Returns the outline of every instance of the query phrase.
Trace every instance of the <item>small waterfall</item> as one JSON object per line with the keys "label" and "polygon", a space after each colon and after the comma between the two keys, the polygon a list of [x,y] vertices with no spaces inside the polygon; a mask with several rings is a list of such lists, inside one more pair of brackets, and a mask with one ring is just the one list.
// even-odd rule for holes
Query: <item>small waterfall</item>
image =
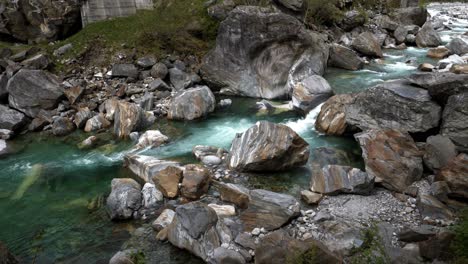
{"label": "small waterfall", "polygon": [[315,131],[315,122],[318,115],[319,114],[324,103],[322,103],[312,110],[303,118],[299,119],[295,121],[290,121],[285,124],[286,125],[293,129],[296,133],[301,134],[312,131]]}

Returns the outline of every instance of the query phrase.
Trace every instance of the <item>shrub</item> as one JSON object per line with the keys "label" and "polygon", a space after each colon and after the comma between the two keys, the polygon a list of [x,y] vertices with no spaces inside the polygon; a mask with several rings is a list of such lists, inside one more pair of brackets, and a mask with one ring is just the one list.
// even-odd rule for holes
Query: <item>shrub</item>
{"label": "shrub", "polygon": [[459,223],[453,228],[455,235],[455,239],[451,244],[451,248],[454,253],[454,260],[453,262],[458,264],[464,263],[468,263],[468,208],[461,212],[461,218]]}
{"label": "shrub", "polygon": [[317,25],[332,25],[339,22],[343,19],[343,13],[339,6],[340,0],[305,0],[305,10],[304,21],[307,23],[311,23]]}

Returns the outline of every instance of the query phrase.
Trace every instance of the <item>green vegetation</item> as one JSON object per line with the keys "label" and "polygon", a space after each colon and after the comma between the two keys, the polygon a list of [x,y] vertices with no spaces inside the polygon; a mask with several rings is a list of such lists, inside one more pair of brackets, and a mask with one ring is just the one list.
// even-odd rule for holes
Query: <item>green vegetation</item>
{"label": "green vegetation", "polygon": [[457,264],[468,263],[468,209],[466,209],[461,212],[461,216],[460,223],[456,225],[453,229],[455,235],[455,239],[451,244],[451,248],[454,254],[454,258],[453,263]]}
{"label": "green vegetation", "polygon": [[[56,44],[53,49],[68,43],[73,43],[73,49],[68,56],[87,56],[96,61],[100,61],[97,57],[106,56],[109,52],[103,52],[103,48],[109,51],[111,55],[120,50],[131,50],[136,49],[137,54],[152,54],[159,56],[166,54],[173,54],[184,55],[191,54],[202,56],[212,47],[216,37],[218,23],[208,16],[205,5],[205,0],[174,0],[170,1],[159,1],[156,5],[154,10],[143,10],[132,16],[91,23],[75,35]],[[101,58],[102,64],[106,63],[109,58]]]}
{"label": "green vegetation", "polygon": [[338,22],[343,19],[343,12],[338,6],[340,2],[339,0],[305,0],[305,10],[304,21],[307,23],[311,23],[317,25],[332,25]]}
{"label": "green vegetation", "polygon": [[138,252],[135,252],[130,255],[130,259],[131,259],[133,263],[138,264],[145,264],[146,262],[145,258],[145,254],[141,251],[136,251]]}
{"label": "green vegetation", "polygon": [[362,231],[363,243],[362,247],[354,249],[354,254],[351,258],[351,264],[365,264],[369,263],[380,264],[384,264],[389,263],[388,258],[385,251],[382,240],[378,232],[378,228],[374,223],[370,227]]}
{"label": "green vegetation", "polygon": [[315,246],[311,246],[308,250],[304,251],[297,251],[289,256],[286,261],[286,264],[317,264],[322,263],[317,254],[317,247]]}

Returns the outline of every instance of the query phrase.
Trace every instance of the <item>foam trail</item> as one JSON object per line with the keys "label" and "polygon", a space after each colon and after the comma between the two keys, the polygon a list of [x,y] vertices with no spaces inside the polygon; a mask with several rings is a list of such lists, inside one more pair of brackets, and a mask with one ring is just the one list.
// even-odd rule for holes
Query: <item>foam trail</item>
{"label": "foam trail", "polygon": [[293,129],[296,133],[301,134],[306,133],[306,132],[315,130],[315,122],[318,115],[319,114],[324,103],[322,103],[308,113],[304,118],[296,120],[297,121],[290,121],[285,124],[286,125]]}

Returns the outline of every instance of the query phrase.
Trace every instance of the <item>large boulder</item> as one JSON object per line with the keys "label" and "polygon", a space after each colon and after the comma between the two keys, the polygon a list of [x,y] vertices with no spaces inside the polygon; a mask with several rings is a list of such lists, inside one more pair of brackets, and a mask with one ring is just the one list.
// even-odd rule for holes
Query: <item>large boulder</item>
{"label": "large boulder", "polygon": [[468,155],[463,153],[458,156],[449,162],[446,166],[442,168],[436,176],[436,180],[444,181],[449,185],[450,191],[447,195],[458,198],[467,199],[468,197]]}
{"label": "large boulder", "polygon": [[383,57],[383,53],[379,42],[375,36],[370,32],[363,32],[352,41],[352,47],[359,52],[365,55],[371,56],[374,57],[379,57],[379,58]]}
{"label": "large boulder", "polygon": [[315,123],[315,128],[320,132],[324,133],[328,135],[341,135],[345,133],[347,129],[346,116],[346,108],[354,99],[355,95],[349,94],[340,94],[332,97],[324,103],[318,116]]}
{"label": "large boulder", "polygon": [[289,195],[263,190],[252,190],[250,193],[250,202],[248,208],[241,213],[240,218],[244,225],[245,231],[251,231],[255,228],[264,228],[267,230],[274,230],[279,228],[287,223],[295,217],[297,217],[300,213],[300,206],[298,201],[293,197]]}
{"label": "large boulder", "polygon": [[329,165],[322,167],[319,173],[314,173],[311,178],[311,191],[328,195],[342,193],[362,194],[366,195],[370,193],[373,188],[375,177],[364,172],[358,169],[346,166],[334,165]]}
{"label": "large boulder", "polygon": [[309,155],[309,144],[290,128],[284,125],[271,123],[272,122],[262,121],[241,134],[237,134],[232,143],[228,164],[230,168],[241,171],[274,171],[285,170],[297,166],[302,166],[307,162]]}
{"label": "large boulder", "polygon": [[468,75],[462,74],[457,74],[449,72],[434,72],[432,73],[416,73],[411,75],[406,79],[413,84],[419,86],[428,90],[429,94],[433,99],[442,104],[445,105],[445,104],[450,96],[461,93],[468,92]]}
{"label": "large boulder", "polygon": [[108,212],[112,220],[123,220],[132,218],[135,211],[141,207],[142,201],[141,187],[135,180],[127,178],[124,179],[118,178],[112,180],[111,187],[112,188],[111,193],[107,199],[107,206]]}
{"label": "large boulder", "polygon": [[344,46],[337,44],[332,44],[330,48],[330,53],[328,63],[329,66],[340,68],[348,70],[353,70],[353,71],[361,69],[364,65],[364,62],[355,51]]}
{"label": "large boulder", "polygon": [[409,134],[394,130],[372,130],[354,135],[361,147],[367,173],[371,176],[375,177],[381,181],[384,187],[397,192],[402,192],[410,185],[414,182],[420,180],[423,172],[423,165],[422,154]]}
{"label": "large boulder", "polygon": [[450,138],[455,145],[456,145],[458,149],[465,152],[468,151],[468,93],[464,93],[457,95],[453,95],[448,99],[447,104],[443,112],[441,128],[440,133]]}
{"label": "large boulder", "polygon": [[416,36],[416,42],[417,46],[421,48],[430,47],[436,47],[442,44],[442,41],[437,31],[435,31],[433,27],[431,22],[426,22],[421,28]]}
{"label": "large boulder", "polygon": [[138,78],[138,70],[135,65],[131,64],[114,64],[112,68],[112,76],[115,77],[126,77],[136,79]]}
{"label": "large boulder", "polygon": [[438,170],[445,166],[449,162],[457,156],[456,146],[453,143],[448,137],[440,135],[432,136],[427,138],[425,147],[424,148],[424,162],[427,167],[432,170]]}
{"label": "large boulder", "polygon": [[141,148],[152,147],[150,148],[158,147],[168,142],[169,138],[163,134],[158,130],[148,130],[138,139],[137,148]]}
{"label": "large boulder", "polygon": [[294,83],[294,79],[299,79],[312,74],[322,75],[325,70],[328,57],[328,48],[322,35],[309,31],[298,19],[274,9],[255,6],[237,6],[221,24],[218,31],[216,46],[204,59],[201,71],[205,81],[213,87],[218,87],[223,92],[242,96],[271,99],[290,97],[290,82]]}
{"label": "large boulder", "polygon": [[422,7],[410,7],[406,8],[401,8],[394,10],[395,18],[395,20],[401,24],[406,25],[413,25],[422,26],[426,23],[428,15],[428,12],[426,8]]}
{"label": "large boulder", "polygon": [[412,132],[424,132],[439,125],[441,114],[441,107],[436,103],[432,101],[427,90],[414,87],[401,80],[384,82],[357,95],[352,103],[346,107],[346,120],[348,124],[354,125],[364,130],[374,128],[389,128]]}
{"label": "large boulder", "polygon": [[14,131],[18,131],[20,129],[27,123],[27,119],[24,114],[20,112],[13,109],[11,109],[7,106],[3,105],[0,104],[0,129],[6,129]]}
{"label": "large boulder", "polygon": [[172,166],[167,166],[166,168],[161,170],[155,174],[152,178],[152,180],[157,187],[163,194],[166,197],[170,198],[174,198],[178,195],[179,191],[179,184],[183,176],[183,172],[180,168]]}
{"label": "large boulder", "polygon": [[153,176],[170,166],[180,167],[179,163],[172,161],[161,160],[151,156],[137,155],[128,155],[124,157],[124,166],[126,167],[145,182],[153,183],[152,180]]}
{"label": "large boulder", "polygon": [[216,101],[214,96],[210,89],[206,86],[200,86],[198,87],[189,89],[181,92],[174,97],[171,102],[168,113],[168,118],[172,119],[193,120],[205,116],[209,113],[213,112],[216,105]]}
{"label": "large boulder", "polygon": [[139,105],[127,102],[118,102],[118,106],[115,112],[114,117],[114,134],[121,138],[125,138],[129,136],[131,132],[136,131],[143,129],[148,126],[155,121],[152,116],[143,110]]}
{"label": "large boulder", "polygon": [[468,43],[462,39],[460,38],[454,38],[445,46],[450,50],[450,54],[454,54],[462,56],[463,55],[468,53]]}
{"label": "large boulder", "polygon": [[206,261],[208,260],[210,254],[212,254],[215,249],[221,246],[220,238],[216,227],[218,223],[218,217],[213,209],[199,202],[191,202],[177,207],[175,216],[171,224],[167,228],[168,241],[175,246],[186,250]]}
{"label": "large boulder", "polygon": [[301,82],[297,83],[293,90],[292,99],[292,103],[294,108],[299,110],[306,114],[320,104],[333,95],[333,91],[328,82],[322,77],[318,75],[311,75],[305,79]]}
{"label": "large boulder", "polygon": [[181,194],[186,198],[192,200],[196,200],[200,198],[204,194],[208,191],[209,186],[211,178],[210,171],[200,165],[196,165],[190,164],[191,165],[186,165],[183,174],[183,180],[181,186]]}
{"label": "large boulder", "polygon": [[30,70],[22,69],[11,78],[8,83],[7,89],[9,92],[9,105],[14,108],[33,118],[37,116],[41,109],[49,110],[55,108],[63,95],[63,91],[57,78],[57,77],[47,72],[39,70]]}

